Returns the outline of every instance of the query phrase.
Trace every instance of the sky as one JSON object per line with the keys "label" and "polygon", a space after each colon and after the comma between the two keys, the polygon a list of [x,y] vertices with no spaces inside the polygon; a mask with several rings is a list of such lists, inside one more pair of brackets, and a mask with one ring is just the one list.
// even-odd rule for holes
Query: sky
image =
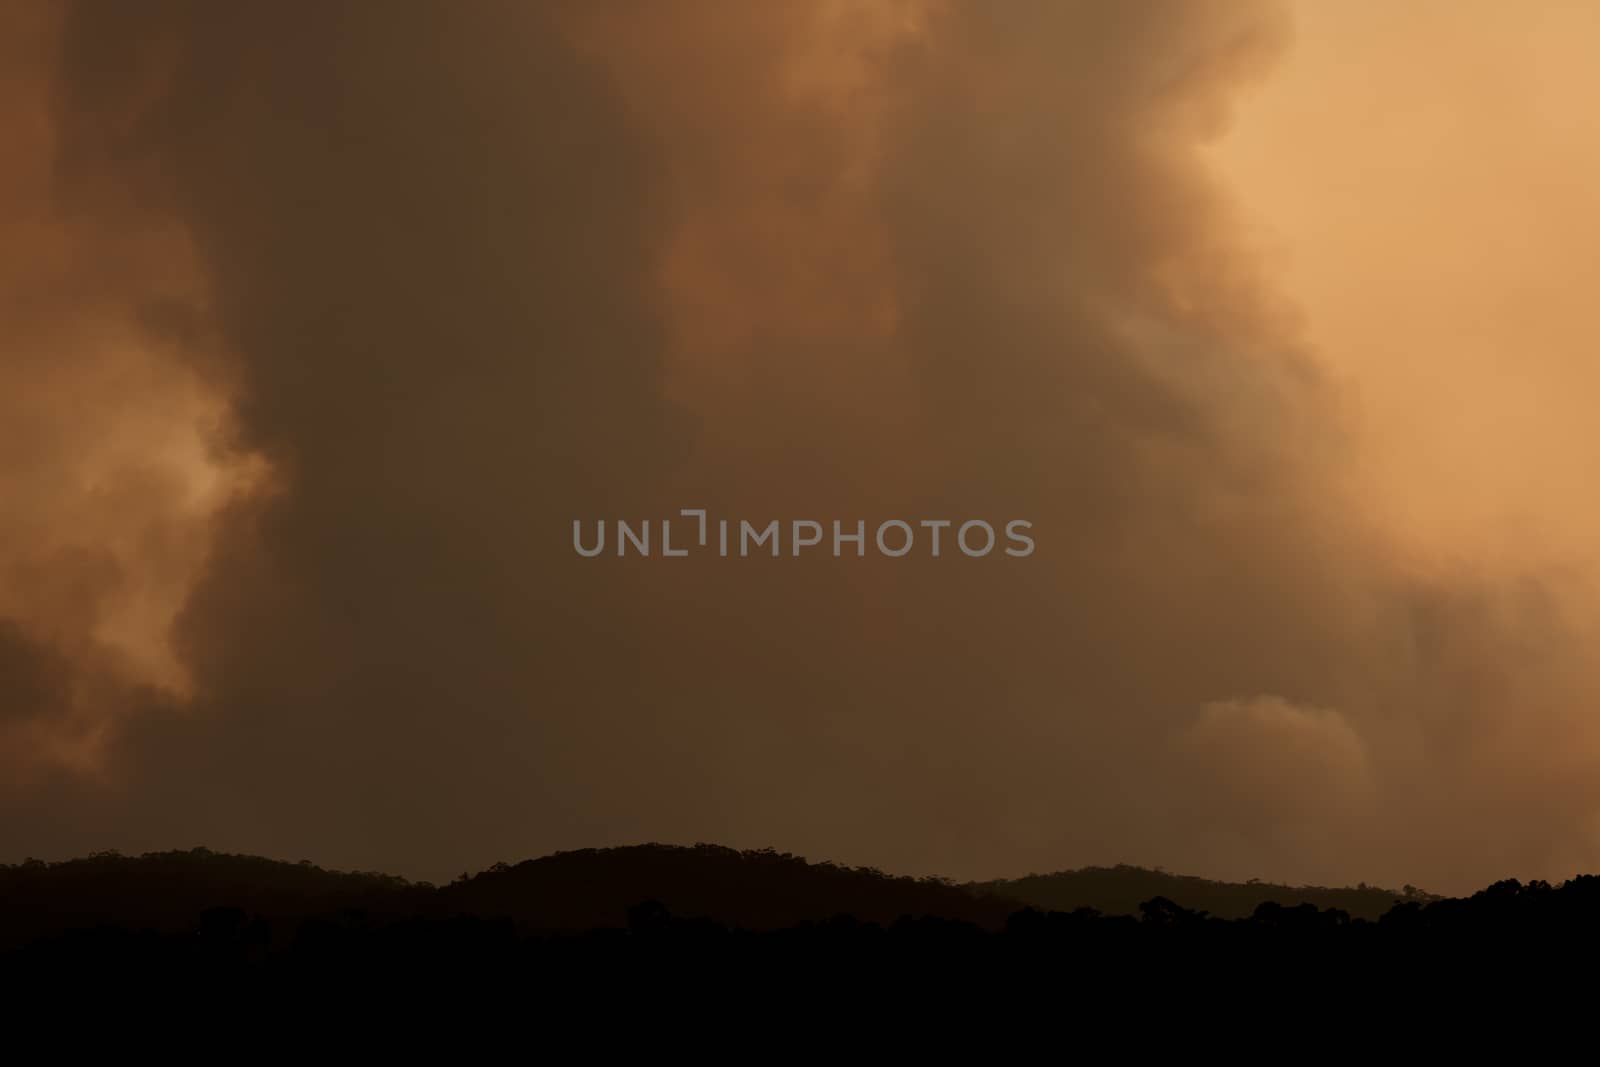
{"label": "sky", "polygon": [[[904,873],[978,879],[1121,861],[1210,876],[1467,891],[1502,877],[1563,878],[1600,864],[1600,669],[1593,665],[1599,508],[1586,489],[1600,446],[1588,433],[1600,188],[1592,62],[1600,16],[1591,4],[1223,2],[544,3],[102,4],[0,0],[0,196],[0,861],[199,846],[435,879],[560,849],[656,841],[766,847]],[[789,555],[579,556],[572,524],[679,518],[682,507],[754,523],[952,520],[1030,521],[1033,554]]]}

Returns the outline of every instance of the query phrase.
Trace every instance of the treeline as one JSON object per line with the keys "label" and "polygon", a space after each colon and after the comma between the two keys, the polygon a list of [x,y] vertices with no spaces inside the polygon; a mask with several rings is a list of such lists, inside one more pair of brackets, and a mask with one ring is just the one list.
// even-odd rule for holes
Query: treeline
{"label": "treeline", "polygon": [[1293,886],[1262,882],[1231,883],[1124,865],[1109,867],[1093,867],[970,884],[973,890],[1012,899],[1042,910],[1070,911],[1088,907],[1108,915],[1138,915],[1142,904],[1159,896],[1220,918],[1250,917],[1262,903],[1292,907],[1304,904],[1343,911],[1355,917],[1377,920],[1400,902],[1426,902],[1440,898],[1407,884],[1398,892],[1364,884],[1354,887]]}
{"label": "treeline", "polygon": [[1306,966],[1355,971],[1395,963],[1430,967],[1543,950],[1583,956],[1600,934],[1600,877],[1581,877],[1563,884],[1501,882],[1467,898],[1439,899],[1412,893],[1374,920],[1310,903],[1261,902],[1246,916],[1222,917],[1157,896],[1125,916],[1092,909],[1048,910],[934,879],[893,878],[871,869],[812,863],[781,852],[645,846],[574,852],[492,869],[440,887],[374,874],[352,874],[200,850],[132,858],[104,854],[60,864],[27,863],[0,868],[0,955],[14,974],[141,972],[338,975],[511,974],[567,983],[665,975],[708,966],[725,975],[777,969],[792,976],[829,969],[831,982],[869,982],[885,973],[965,976],[1041,969],[1073,981],[1205,979],[1227,966],[1265,974]]}
{"label": "treeline", "polygon": [[1368,982],[1383,974],[1414,982],[1421,976],[1508,975],[1506,961],[1584,960],[1600,942],[1600,878],[1587,877],[1561,885],[1500,883],[1466,899],[1404,904],[1373,923],[1337,910],[1263,904],[1248,919],[1218,919],[1162,899],[1146,902],[1139,917],[1021,909],[997,929],[941,916],[905,916],[884,924],[844,915],[756,932],[709,919],[676,916],[657,900],[636,904],[621,925],[573,933],[530,933],[510,917],[377,914],[358,910],[276,919],[230,907],[205,909],[179,930],[108,924],[52,932],[0,953],[6,973],[47,981],[93,976],[102,981],[194,976],[224,982],[256,979],[385,984],[503,981],[578,993],[681,989],[681,982],[821,984],[817,990],[870,995],[885,982],[947,987],[1043,976],[1052,988],[1076,987],[1102,995],[1123,988],[1180,997],[1217,996],[1217,981],[1246,981],[1258,986],[1355,975]]}

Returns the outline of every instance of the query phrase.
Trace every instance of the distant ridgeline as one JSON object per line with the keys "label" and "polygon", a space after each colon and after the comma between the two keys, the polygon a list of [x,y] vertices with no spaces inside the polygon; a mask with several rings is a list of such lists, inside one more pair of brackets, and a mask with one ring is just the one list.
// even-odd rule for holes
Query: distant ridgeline
{"label": "distant ridgeline", "polygon": [[1094,867],[969,884],[972,890],[1011,899],[1039,909],[1069,912],[1086,907],[1108,915],[1140,915],[1142,904],[1160,896],[1183,908],[1227,919],[1249,918],[1265,902],[1290,907],[1309,904],[1319,909],[1340,909],[1354,918],[1377,920],[1396,904],[1411,901],[1426,903],[1440,898],[1409,885],[1397,892],[1361,884],[1354,888],[1298,887],[1258,882],[1230,883],[1125,865]]}
{"label": "distant ridgeline", "polygon": [[206,908],[227,907],[280,920],[333,911],[385,916],[475,915],[512,918],[521,930],[554,933],[626,927],[631,908],[645,900],[658,902],[676,916],[703,918],[746,930],[769,930],[842,915],[885,925],[902,916],[938,916],[996,930],[1023,908],[1067,912],[1089,908],[1108,916],[1141,915],[1141,905],[1156,898],[1219,918],[1248,918],[1263,903],[1342,910],[1354,918],[1377,919],[1398,902],[1436,899],[1409,886],[1399,893],[1364,886],[1342,889],[1217,882],[1128,866],[1085,869],[963,885],[945,879],[892,876],[875,869],[817,863],[773,850],[741,851],[715,846],[638,846],[563,852],[513,865],[499,864],[441,887],[377,873],[328,871],[306,862],[292,863],[198,849],[129,857],[107,852],[65,862],[0,865],[0,949],[60,930],[105,924],[152,929],[182,929]]}
{"label": "distant ridgeline", "polygon": [[1203,989],[1222,966],[1264,981],[1291,965],[1310,975],[1368,971],[1383,960],[1445,975],[1479,973],[1499,954],[1543,948],[1566,957],[1600,949],[1600,877],[1581,877],[1563,884],[1500,882],[1468,898],[1444,899],[1414,890],[1339,889],[1224,883],[1122,865],[971,884],[820,863],[769,850],[648,845],[561,853],[513,865],[501,864],[442,886],[198,849],[128,857],[106,852],[68,862],[0,865],[0,974],[43,976],[256,973],[346,977],[355,969],[386,982],[415,976],[508,975],[570,992],[622,979],[672,987],[690,967],[710,967],[726,981],[755,967],[792,979],[803,972],[880,989],[885,967],[919,982],[976,980],[1043,967],[1062,982],[1109,990],[1186,974]]}

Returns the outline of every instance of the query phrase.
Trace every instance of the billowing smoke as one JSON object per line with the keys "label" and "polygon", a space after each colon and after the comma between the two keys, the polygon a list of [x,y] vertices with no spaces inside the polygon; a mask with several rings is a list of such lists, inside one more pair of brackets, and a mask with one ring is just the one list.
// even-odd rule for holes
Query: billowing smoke
{"label": "billowing smoke", "polygon": [[0,776],[30,788],[57,772],[99,778],[106,770],[107,749],[123,719],[141,708],[190,696],[189,673],[167,640],[167,631],[201,570],[212,520],[229,500],[261,479],[247,451],[228,448],[229,415],[224,394],[184,357],[215,342],[203,329],[205,283],[180,221],[146,210],[119,174],[84,175],[72,191],[56,184],[67,163],[66,131],[56,120],[52,95],[61,30],[58,11],[47,5],[7,5],[0,13],[0,117],[10,147],[0,163],[0,553]]}
{"label": "billowing smoke", "polygon": [[[1591,621],[1578,587],[1460,566],[1423,571],[1363,514],[1357,400],[1309,347],[1204,156],[1242,87],[1267,77],[1292,37],[1277,3],[531,4],[169,3],[64,8],[19,105],[54,167],[7,198],[38,214],[41,240],[72,241],[46,300],[4,311],[5,381],[29,418],[5,424],[0,469],[31,503],[0,529],[4,590],[0,680],[9,732],[0,844],[10,854],[196,843],[432,876],[557,848],[655,839],[765,845],[899,870],[973,876],[1125,860],[1225,875],[1464,886],[1496,876],[1564,873],[1594,860],[1600,733],[1584,720],[1597,680],[1584,661]],[[680,507],[734,520],[1031,520],[1032,556],[926,556],[579,557],[571,522],[677,519]],[[84,729],[96,735],[92,774],[51,756]],[[0,265],[7,278],[51,278],[13,242]]]}

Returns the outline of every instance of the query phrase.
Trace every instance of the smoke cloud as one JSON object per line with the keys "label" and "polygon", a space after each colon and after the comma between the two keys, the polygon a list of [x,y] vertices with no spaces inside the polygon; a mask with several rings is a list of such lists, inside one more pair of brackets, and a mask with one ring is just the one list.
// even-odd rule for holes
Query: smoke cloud
{"label": "smoke cloud", "polygon": [[[0,459],[9,506],[0,516],[0,851],[17,855],[199,844],[433,877],[552,849],[648,840],[763,845],[903,871],[975,877],[1125,860],[1212,875],[1466,887],[1498,877],[1566,874],[1595,862],[1600,756],[1587,568],[1497,555],[1434,556],[1393,522],[1362,376],[1318,345],[1213,154],[1244,91],[1264,92],[1294,62],[1292,13],[1279,3],[508,4],[163,2],[8,11],[17,51],[0,102],[31,148],[5,164]],[[661,519],[687,506],[732,519],[1029,519],[1037,548],[1031,557],[579,558],[571,521]]]}

